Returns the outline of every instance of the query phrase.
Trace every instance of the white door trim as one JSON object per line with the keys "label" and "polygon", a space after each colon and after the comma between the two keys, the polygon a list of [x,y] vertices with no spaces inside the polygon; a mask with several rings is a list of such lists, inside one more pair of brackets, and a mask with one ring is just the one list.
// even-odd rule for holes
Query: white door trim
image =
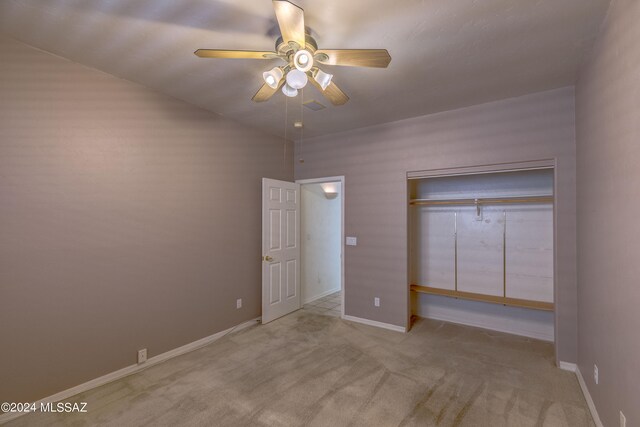
{"label": "white door trim", "polygon": [[[340,182],[341,184],[341,241],[341,279],[340,288],[342,292],[341,299],[341,317],[344,318],[345,314],[345,238],[345,193],[346,195],[345,186],[345,176],[334,176],[332,177],[327,177],[297,180],[294,182],[301,185],[334,182]],[[301,254],[301,266],[304,261]]]}

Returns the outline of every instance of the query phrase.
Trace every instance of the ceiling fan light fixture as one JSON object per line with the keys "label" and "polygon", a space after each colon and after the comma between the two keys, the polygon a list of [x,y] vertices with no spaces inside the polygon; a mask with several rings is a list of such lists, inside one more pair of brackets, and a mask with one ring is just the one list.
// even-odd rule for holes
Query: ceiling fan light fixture
{"label": "ceiling fan light fixture", "polygon": [[287,73],[286,77],[286,81],[289,86],[294,89],[301,89],[305,87],[308,81],[307,75],[303,72],[297,69],[293,69]]}
{"label": "ceiling fan light fixture", "polygon": [[319,84],[323,91],[328,87],[331,82],[333,75],[328,73],[323,72],[322,70],[318,69],[313,75],[314,80]]}
{"label": "ceiling fan light fixture", "polygon": [[281,67],[275,67],[268,71],[263,73],[263,78],[266,84],[273,89],[277,89],[278,85],[284,74]]}
{"label": "ceiling fan light fixture", "polygon": [[312,68],[313,64],[313,57],[309,51],[303,49],[297,51],[294,56],[294,64],[297,70],[303,72],[307,72]]}
{"label": "ceiling fan light fixture", "polygon": [[[200,58],[218,58],[264,60],[279,60],[285,63],[262,74],[264,82],[251,99],[258,103],[268,101],[281,89],[288,96],[294,97],[309,81],[320,90],[323,96],[335,106],[343,105],[350,99],[332,80],[332,74],[320,72],[314,64],[318,63],[336,66],[387,68],[392,58],[386,49],[318,49],[318,44],[305,25],[304,10],[290,0],[272,0],[272,4],[280,34],[276,41],[274,50],[268,51],[260,50],[198,49],[193,53]],[[325,107],[315,102],[316,110]]]}
{"label": "ceiling fan light fixture", "polygon": [[282,90],[283,94],[287,96],[288,97],[296,97],[298,93],[298,90],[292,87],[287,83],[283,85]]}

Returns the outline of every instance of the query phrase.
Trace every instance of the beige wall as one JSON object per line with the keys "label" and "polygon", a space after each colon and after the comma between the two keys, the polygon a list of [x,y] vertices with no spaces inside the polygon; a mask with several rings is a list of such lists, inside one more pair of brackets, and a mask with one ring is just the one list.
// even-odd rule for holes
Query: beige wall
{"label": "beige wall", "polygon": [[[150,357],[225,329],[260,315],[261,177],[292,180],[292,157],[283,158],[283,140],[257,133],[218,116],[135,85],[39,51],[5,37],[0,37],[0,260],[0,402],[35,400],[135,363],[137,350],[146,346]],[[236,298],[244,298],[244,307],[236,311]]]}
{"label": "beige wall", "polygon": [[[345,308],[348,315],[404,326],[408,316],[407,267],[407,238],[406,175],[407,171],[557,158],[557,311],[559,321],[557,327],[559,360],[575,362],[577,345],[575,197],[575,119],[573,87],[554,90],[525,96],[303,141],[295,157],[304,157],[305,163],[296,162],[296,179],[342,175],[346,178],[345,201],[346,235],[358,237],[358,246],[347,246],[345,256]],[[373,307],[373,300],[376,296],[381,298],[381,308]],[[313,120],[312,114],[306,120]]]}
{"label": "beige wall", "polygon": [[[628,427],[640,425],[640,309],[640,223],[638,219],[640,208],[640,3],[636,0],[613,0],[590,59],[581,72],[576,90],[578,192],[579,366],[604,425],[618,426],[620,409],[626,414]],[[599,368],[599,386],[593,382],[593,364]]]}

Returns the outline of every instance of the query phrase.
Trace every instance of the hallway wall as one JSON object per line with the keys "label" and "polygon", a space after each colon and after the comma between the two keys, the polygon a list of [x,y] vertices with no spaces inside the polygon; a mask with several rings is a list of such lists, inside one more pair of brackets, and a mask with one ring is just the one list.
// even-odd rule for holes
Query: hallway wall
{"label": "hallway wall", "polygon": [[330,183],[337,188],[338,196],[334,199],[327,199],[321,184],[302,184],[301,189],[301,250],[302,262],[301,267],[303,304],[307,302],[341,290],[341,211],[342,197],[341,182]]}

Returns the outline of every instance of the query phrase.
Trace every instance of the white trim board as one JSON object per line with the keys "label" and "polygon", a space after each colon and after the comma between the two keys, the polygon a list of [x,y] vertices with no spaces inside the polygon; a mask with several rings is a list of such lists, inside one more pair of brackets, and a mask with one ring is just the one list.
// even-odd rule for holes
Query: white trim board
{"label": "white trim board", "polygon": [[586,383],[577,365],[575,371],[579,383],[593,419],[597,427],[604,427],[598,413],[594,402],[587,387]]}
{"label": "white trim board", "polygon": [[467,166],[451,168],[436,169],[417,171],[411,171],[407,172],[407,179],[417,179],[449,176],[472,175],[490,173],[510,172],[527,170],[548,169],[552,169],[556,167],[556,163],[555,159],[543,159],[536,160],[495,164]]}
{"label": "white trim board", "polygon": [[295,180],[296,183],[303,184],[323,183],[334,182],[341,182],[344,180],[344,176],[334,176],[330,177],[325,177],[306,179],[301,179]]}
{"label": "white trim board", "polygon": [[[53,403],[67,399],[73,396],[112,382],[133,374],[173,358],[201,348],[218,340],[231,333],[259,324],[261,318],[258,317],[222,331],[152,357],[142,364],[134,364],[94,379],[34,402],[37,407],[42,403],[52,402]],[[17,418],[29,412],[16,412],[14,413],[5,413],[0,415],[0,425]]]}
{"label": "white trim board", "polygon": [[568,371],[573,372],[575,373],[577,370],[577,366],[575,363],[560,361],[559,363],[559,367],[560,369]]}
{"label": "white trim board", "polygon": [[305,300],[303,300],[303,305],[308,304],[324,297],[340,291],[342,289],[338,287],[332,290],[329,290]]}
{"label": "white trim board", "polygon": [[357,317],[348,315],[343,315],[341,319],[354,322],[376,327],[404,333],[406,332],[406,328],[401,326],[386,323],[367,319]]}
{"label": "white trim board", "polygon": [[584,396],[594,422],[597,427],[604,427],[602,422],[596,409],[595,404],[592,398],[582,375],[578,367],[575,363],[560,361],[559,364],[560,369],[572,372],[574,372],[576,376],[582,392]]}

